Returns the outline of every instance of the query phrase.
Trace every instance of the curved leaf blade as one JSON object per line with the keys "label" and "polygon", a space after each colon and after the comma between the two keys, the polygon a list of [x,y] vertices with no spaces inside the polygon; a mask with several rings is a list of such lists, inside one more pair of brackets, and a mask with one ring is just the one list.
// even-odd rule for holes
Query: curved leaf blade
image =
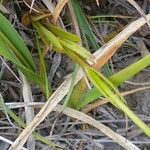
{"label": "curved leaf blade", "polygon": [[[138,73],[142,70],[150,65],[150,54],[146,56],[141,59],[135,63],[134,63],[122,70],[115,74],[110,77],[109,78],[109,79],[116,87],[120,85],[124,82],[128,80],[134,76],[134,75]],[[102,96],[100,92],[94,87],[86,93],[82,98],[78,104],[77,107],[77,109],[81,109],[81,108],[86,106],[87,104],[92,102],[101,96]]]}
{"label": "curved leaf blade", "polygon": [[51,24],[44,24],[45,27],[51,31],[51,32],[59,37],[64,38],[73,42],[79,42],[81,40],[80,37],[79,37],[76,35],[69,32],[67,32],[62,29]]}
{"label": "curved leaf blade", "polygon": [[59,52],[63,52],[63,48],[56,36],[50,31],[46,28],[40,23],[36,21],[36,22],[31,23],[33,24],[33,25],[36,29],[39,35],[43,41],[44,42],[48,45],[50,46],[51,45],[54,50]]}
{"label": "curved leaf blade", "polygon": [[72,51],[77,54],[83,58],[88,60],[92,62],[96,61],[95,60],[94,56],[87,50],[84,48],[73,42],[69,40],[61,39],[59,39],[60,42],[64,48],[65,49],[70,49],[68,50]]}
{"label": "curved leaf blade", "polygon": [[150,137],[150,127],[145,124],[140,118],[133,113],[125,103],[123,98],[119,93],[117,90],[111,83],[108,79],[102,76],[102,74],[100,74],[94,69],[90,67],[86,67],[84,68],[87,75],[90,80],[102,95],[108,99],[112,104],[124,112],[138,127],[143,130],[144,133],[149,137]]}
{"label": "curved leaf blade", "polygon": [[9,40],[14,46],[22,56],[24,59],[25,57],[25,59],[33,71],[34,69],[35,71],[35,68],[33,60],[31,55],[29,51],[24,42],[18,33],[6,18],[1,14],[0,15],[0,30]]}

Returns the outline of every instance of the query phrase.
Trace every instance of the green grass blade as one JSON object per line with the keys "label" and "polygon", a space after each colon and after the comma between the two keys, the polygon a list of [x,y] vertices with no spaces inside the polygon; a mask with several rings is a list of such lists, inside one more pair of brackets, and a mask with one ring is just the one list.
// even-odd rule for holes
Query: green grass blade
{"label": "green grass blade", "polygon": [[90,42],[89,46],[90,45],[95,49],[97,49],[99,46],[97,42],[96,43],[96,39],[94,33],[93,33],[89,23],[86,18],[82,9],[78,1],[79,0],[71,0],[71,2],[75,12],[79,25],[80,28],[84,38],[85,37],[88,39],[86,40]]}
{"label": "green grass blade", "polygon": [[127,67],[123,69],[114,75],[111,76],[110,79],[113,83],[115,86],[121,85],[121,84],[132,77],[136,74],[140,72],[142,70],[150,65],[150,54],[142,58],[138,61]]}
{"label": "green grass blade", "polygon": [[5,46],[7,45],[3,43],[5,43],[1,38],[0,43],[0,55],[1,55],[7,59],[13,62],[13,60],[15,64],[20,64],[21,65],[22,64],[18,58],[16,56],[10,49],[8,46]]}
{"label": "green grass blade", "polygon": [[36,39],[36,44],[40,59],[40,75],[42,79],[43,77],[43,81],[46,81],[44,82],[45,88],[44,94],[45,92],[46,95],[47,100],[51,94],[52,93],[51,88],[48,83],[48,81],[45,65],[44,58],[43,54],[41,50],[40,43],[39,43],[37,35],[35,35]]}
{"label": "green grass blade", "polygon": [[36,73],[23,66],[18,65],[20,66],[18,66],[17,64],[18,69],[25,75],[27,79],[35,84],[37,84],[42,90],[44,93],[46,91],[45,86],[45,84],[43,78],[42,78]]}
{"label": "green grass blade", "polygon": [[149,127],[132,112],[124,102],[124,100],[122,96],[119,93],[115,87],[111,84],[110,83],[107,78],[104,77],[98,72],[92,68],[90,67],[85,67],[84,69],[87,75],[90,80],[102,95],[110,101],[113,105],[117,107],[125,113],[140,129],[142,129],[145,134],[149,137],[150,137],[150,127]]}
{"label": "green grass blade", "polygon": [[75,43],[69,40],[61,39],[59,39],[60,42],[64,48],[65,49],[69,49],[69,50],[74,52],[75,53],[76,53],[83,58],[91,61],[94,62],[94,57],[93,56],[89,51]]}
{"label": "green grass blade", "polygon": [[70,99],[70,97],[72,93],[74,88],[77,75],[79,69],[79,65],[77,63],[75,66],[75,69],[72,75],[72,79],[69,91],[67,95],[63,104],[62,111],[63,111],[66,106],[67,106]]}
{"label": "green grass blade", "polygon": [[[141,59],[135,63],[134,63],[122,70],[115,74],[110,77],[109,78],[109,79],[116,87],[120,85],[124,82],[128,80],[134,76],[134,75],[138,73],[142,70],[150,65],[150,54],[146,56]],[[86,93],[83,98],[82,98],[78,104],[77,109],[81,109],[81,108],[86,106],[87,104],[92,102],[101,96],[102,96],[100,92],[94,87],[95,88],[93,88]]]}
{"label": "green grass blade", "polygon": [[10,40],[0,31],[0,34],[1,44],[2,42],[6,44],[4,45],[7,45],[7,47],[9,47],[14,54],[15,56],[16,54],[16,56],[20,61],[23,65],[32,70],[33,70],[30,66],[28,62],[26,60],[20,53],[18,50],[19,49],[15,49],[17,48],[10,42],[12,41],[8,41]]}
{"label": "green grass blade", "polygon": [[102,95],[98,90],[96,87],[92,87],[94,88],[88,90],[87,93],[84,94],[81,98],[76,105],[76,109],[79,110],[83,108],[90,103],[94,102],[94,101],[102,96]]}
{"label": "green grass blade", "polygon": [[32,69],[33,71],[35,68],[34,63],[31,55],[29,51],[24,42],[18,33],[13,27],[7,19],[1,14],[0,15],[0,30],[7,38],[14,46],[19,52],[22,56],[28,63],[29,65]]}
{"label": "green grass blade", "polygon": [[[71,0],[72,8],[73,6],[74,10],[80,29],[80,30],[82,34],[83,40],[84,38],[86,42],[87,40],[88,46],[89,47],[94,50],[98,49],[101,46],[97,43],[96,38],[96,37],[92,30],[92,27],[89,21],[85,15],[80,5],[78,0]],[[83,79],[79,81],[76,86],[75,86],[69,101],[69,104],[73,104],[69,106],[72,106],[70,107],[76,108],[78,103],[80,103],[80,101],[86,92],[87,90],[87,86],[84,80]],[[106,74],[111,74],[111,72],[108,65],[106,65],[108,64],[104,65],[104,70]],[[81,94],[78,94],[79,93]]]}
{"label": "green grass blade", "polygon": [[50,30],[53,34],[58,36],[59,37],[63,38],[61,39],[66,39],[71,41],[74,42],[79,42],[81,40],[80,37],[76,36],[76,35],[69,32],[67,32],[62,29],[51,24],[44,24],[45,27]]}
{"label": "green grass blade", "polygon": [[45,85],[42,78],[34,72],[23,65],[20,61],[7,45],[4,44],[2,38],[0,41],[0,55],[1,55],[15,64],[18,68],[19,69],[21,70],[23,74],[27,77],[27,79],[33,82],[34,83],[38,84],[42,89],[43,90],[45,90]]}
{"label": "green grass blade", "polygon": [[63,52],[63,48],[60,43],[56,36],[49,30],[42,25],[42,24],[38,22],[34,22],[32,23],[33,25],[36,29],[39,35],[43,41],[44,42],[46,42],[44,43],[50,46],[52,46],[53,49],[58,52]]}
{"label": "green grass blade", "polygon": [[118,106],[118,105],[115,100],[114,102],[113,99],[118,98],[118,102],[119,101],[124,103],[124,99],[123,98],[120,94],[119,92],[109,80],[93,68],[89,67],[85,67],[84,69],[87,75],[90,80],[102,95],[110,100],[112,104],[114,104],[117,108]]}

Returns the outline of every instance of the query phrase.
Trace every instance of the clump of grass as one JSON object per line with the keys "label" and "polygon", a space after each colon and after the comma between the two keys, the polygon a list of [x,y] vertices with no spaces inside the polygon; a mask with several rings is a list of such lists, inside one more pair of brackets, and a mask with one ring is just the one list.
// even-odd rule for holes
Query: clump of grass
{"label": "clump of grass", "polygon": [[[39,21],[33,21],[32,23],[36,30],[38,34],[44,43],[49,46],[52,46],[53,50],[66,54],[81,66],[89,79],[103,96],[107,98],[113,105],[120,109],[127,115],[131,118],[133,122],[134,122],[149,136],[150,136],[150,132],[149,127],[142,122],[127,106],[124,102],[126,102],[125,101],[115,86],[105,77],[89,65],[87,61],[93,61],[94,63],[94,58],[91,53],[84,48],[75,43],[79,41],[79,38],[76,36],[70,33],[64,31],[58,28],[51,28],[51,24],[50,26],[43,24],[38,20]],[[8,44],[12,42],[12,44],[11,43],[10,48],[14,50],[14,48],[12,45],[16,46],[16,50],[18,48],[17,52],[20,50],[17,44],[16,41],[11,41],[12,40],[10,38],[9,42],[2,33],[7,34],[5,33],[6,29],[2,25],[1,30],[1,36]],[[30,67],[30,72],[32,67],[33,69],[33,61],[31,55],[26,47],[26,49],[25,49],[28,53],[28,62],[26,62],[22,63],[22,67],[24,64],[24,68]],[[10,25],[6,19],[1,15],[2,20],[7,23],[9,28],[11,27],[11,31],[13,30],[19,38],[16,31],[10,26]],[[11,53],[6,54],[2,53],[0,53],[8,59],[12,61],[13,61],[11,57],[9,56],[8,58],[8,54],[10,55]],[[5,48],[6,49],[4,42],[2,41],[1,44],[3,49],[3,53]],[[26,69],[25,71],[19,66],[18,66],[23,73],[27,74],[27,73]],[[16,57],[16,60],[19,61],[23,60],[23,59]],[[38,42],[37,41],[38,48],[41,57],[41,55],[41,54]],[[46,74],[43,75],[42,78],[43,79],[47,78]],[[46,88],[45,91],[44,91],[48,96],[48,91]],[[45,84],[47,88],[48,83],[45,80]],[[16,51],[13,52],[14,57],[15,58]],[[44,66],[44,63],[42,57],[41,58],[41,63],[42,61]],[[62,38],[61,34],[66,35]],[[19,55],[23,57],[25,54]],[[50,28],[52,29],[50,31],[49,28]]]}
{"label": "clump of grass", "polygon": [[[51,92],[49,87],[49,93],[45,93],[47,91],[46,89],[48,88],[46,82],[44,82],[48,79],[44,79],[48,77],[39,75],[36,71],[34,62],[33,61],[32,56],[30,52],[25,44],[23,40],[18,33],[9,22],[1,13],[0,15],[0,55],[1,55],[15,64],[20,71],[25,75],[27,79],[40,86],[40,87],[47,97],[51,96],[48,94],[51,93]],[[42,54],[38,54],[41,56],[39,57],[44,57],[40,55]],[[43,66],[44,68],[44,63]]]}
{"label": "clump of grass", "polygon": [[[101,95],[109,100],[111,104],[112,104],[116,107],[124,112],[137,126],[143,130],[146,135],[150,137],[150,128],[133,113],[128,107],[124,99],[118,91],[117,86],[121,84],[128,79],[149,65],[150,54],[134,64],[128,67],[116,74],[108,78],[99,72],[93,67],[90,65],[95,63],[96,61],[95,57],[85,48],[77,44],[81,39],[75,35],[65,31],[58,27],[46,21],[45,16],[33,16],[35,17],[30,16],[31,22],[34,29],[35,33],[36,44],[40,60],[40,71],[36,73],[36,68],[33,61],[32,56],[30,52],[20,36],[5,17],[1,13],[0,16],[0,54],[7,59],[14,63],[21,72],[25,75],[27,79],[40,86],[42,90],[45,93],[47,100],[50,96],[51,92],[51,88],[49,86],[45,66],[44,60],[44,56],[42,51],[42,47],[40,46],[40,42],[42,42],[47,46],[57,52],[62,53],[69,56],[74,62],[81,66],[89,80],[95,87],[92,91],[88,92],[86,96],[93,97],[89,100],[85,96],[82,104],[78,104],[77,108],[81,108],[88,103],[93,101],[97,96]],[[5,107],[9,113],[10,116],[24,128],[25,126],[23,122],[16,118],[15,114],[10,111],[4,104],[1,104],[1,107]],[[92,41],[93,47],[98,44],[97,43],[90,27],[86,32],[92,36],[92,40],[90,37],[90,41]],[[88,26],[87,21],[83,15],[77,17],[81,20],[83,19]],[[74,8],[78,7],[76,0],[72,0],[72,3],[76,5]],[[45,141],[40,138],[34,133],[36,137],[38,137],[41,141]],[[11,36],[15,35],[16,39]],[[71,87],[71,91],[74,89]],[[75,81],[71,83],[75,83]]]}

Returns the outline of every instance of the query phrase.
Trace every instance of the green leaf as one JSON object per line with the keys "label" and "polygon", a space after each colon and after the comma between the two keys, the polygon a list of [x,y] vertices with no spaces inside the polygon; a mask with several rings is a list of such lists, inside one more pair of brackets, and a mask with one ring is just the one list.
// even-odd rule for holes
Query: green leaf
{"label": "green leaf", "polygon": [[1,37],[0,44],[0,55],[1,55],[7,59],[15,63],[16,64],[20,64],[21,65],[22,64],[18,58],[16,56],[6,44],[3,43],[5,43]]}
{"label": "green leaf", "polygon": [[10,50],[11,48],[11,50],[14,54],[20,61],[23,65],[31,69],[32,71],[32,69],[26,60],[20,53],[18,50],[17,48],[16,50],[16,48],[9,40],[0,30],[0,38],[3,43],[5,43],[6,46],[7,44],[7,48],[8,46]]}
{"label": "green leaf", "polygon": [[96,38],[93,32],[92,31],[92,30],[88,21],[87,20],[81,7],[78,0],[71,0],[72,5],[74,9],[76,15],[80,28],[84,38],[85,36],[87,39],[87,41],[89,41],[91,45],[94,49],[97,49],[99,46],[97,42],[96,43]]}
{"label": "green leaf", "polygon": [[128,80],[136,74],[138,73],[145,68],[149,66],[150,66],[150,54],[142,58],[138,61],[127,67],[123,69],[117,73],[111,76],[110,79],[114,84],[116,86],[120,85],[124,82]]}
{"label": "green leaf", "polygon": [[40,86],[40,87],[45,94],[46,89],[45,88],[45,84],[43,78],[41,77],[36,73],[21,65],[22,66],[19,65],[17,66],[20,71],[21,69],[21,72],[25,75],[27,79]]}
{"label": "green leaf", "polygon": [[46,43],[44,44],[50,45],[48,46],[52,46],[53,49],[58,52],[63,52],[63,48],[60,43],[56,36],[50,31],[47,29],[40,23],[36,21],[36,22],[31,23],[33,24],[33,25],[36,29],[39,35],[43,41],[44,42]]}
{"label": "green leaf", "polygon": [[79,66],[85,67],[83,66],[87,66],[87,62],[79,55],[73,51],[67,48],[65,48],[65,54],[69,56],[73,61],[79,64],[81,65]]}
{"label": "green leaf", "polygon": [[15,64],[18,68],[19,69],[21,70],[23,74],[27,77],[27,79],[37,84],[44,90],[45,88],[45,86],[42,78],[36,74],[36,73],[29,69],[25,66],[20,61],[16,56],[6,44],[5,45],[2,39],[0,41],[0,55],[1,55]]}
{"label": "green leaf", "polygon": [[35,35],[36,37],[36,44],[38,51],[40,59],[40,73],[41,79],[42,77],[44,82],[45,80],[44,84],[45,86],[44,90],[45,89],[44,93],[46,94],[47,99],[48,99],[52,92],[50,87],[48,83],[48,81],[45,65],[44,58],[43,54],[41,50],[40,43],[39,43],[37,35]]}
{"label": "green leaf", "polygon": [[93,68],[89,67],[85,67],[84,69],[87,75],[90,80],[102,95],[110,100],[112,104],[114,104],[117,108],[118,106],[118,105],[115,100],[114,102],[113,99],[119,99],[117,100],[124,103],[125,102],[123,98],[120,94],[118,90],[114,86],[108,79]]}
{"label": "green leaf", "polygon": [[123,98],[119,93],[117,89],[113,86],[111,82],[101,74],[94,69],[90,67],[85,67],[84,69],[87,75],[90,80],[102,95],[106,98],[115,106],[124,112],[138,127],[143,130],[144,133],[149,137],[150,137],[150,128],[131,111],[125,103],[124,99]]}
{"label": "green leaf", "polygon": [[59,39],[60,42],[64,48],[65,49],[70,49],[68,50],[72,51],[77,54],[83,58],[91,61],[94,62],[95,57],[94,59],[94,57],[89,51],[75,43],[71,41],[63,39]]}
{"label": "green leaf", "polygon": [[33,60],[31,55],[29,51],[24,42],[18,33],[13,27],[7,19],[1,14],[0,15],[0,32],[2,32],[12,44],[18,51],[18,53],[20,53],[23,58],[24,58],[31,68],[33,70],[35,70],[35,68]]}
{"label": "green leaf", "polygon": [[67,32],[62,29],[51,24],[44,24],[44,26],[48,29],[55,35],[57,35],[57,36],[62,38],[63,40],[64,38],[69,40],[73,42],[79,42],[81,40],[80,37],[76,36],[76,35],[69,32]]}
{"label": "green leaf", "polygon": [[[124,82],[128,80],[134,76],[134,75],[138,73],[142,70],[150,65],[150,54],[149,54],[138,61],[129,66],[115,74],[110,77],[109,78],[109,79],[116,87],[120,85]],[[78,104],[77,109],[81,109],[81,108],[86,106],[87,104],[92,102],[101,96],[102,96],[100,92],[94,87],[95,88],[93,88],[86,93],[82,98]]]}
{"label": "green leaf", "polygon": [[[80,30],[82,34],[82,38],[88,43],[88,46],[86,46],[91,48],[89,49],[92,49],[97,50],[100,46],[97,42],[96,37],[92,29],[90,22],[88,17],[88,20],[83,11],[83,10],[80,5],[78,0],[71,0],[72,7],[74,8],[74,12],[76,16],[78,24],[79,24]],[[87,90],[87,86],[84,80],[85,79],[81,79],[76,85],[74,88],[74,89],[70,98],[69,103],[72,108],[77,108],[77,104],[81,102],[80,101],[86,92]],[[110,68],[109,70],[109,66],[107,64],[103,66],[105,74],[110,75],[112,74]],[[78,94],[79,93],[81,94]]]}

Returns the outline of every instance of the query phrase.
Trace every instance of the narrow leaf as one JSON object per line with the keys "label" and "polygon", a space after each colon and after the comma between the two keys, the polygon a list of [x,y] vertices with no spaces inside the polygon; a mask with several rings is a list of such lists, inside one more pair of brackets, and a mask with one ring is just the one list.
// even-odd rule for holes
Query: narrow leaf
{"label": "narrow leaf", "polygon": [[73,42],[79,42],[81,40],[80,37],[76,36],[76,35],[69,32],[67,32],[62,29],[51,24],[44,24],[45,27],[51,31],[51,32],[59,37],[61,37],[63,39],[64,38],[69,40]]}
{"label": "narrow leaf", "polygon": [[71,0],[72,5],[75,11],[75,12],[80,28],[84,38],[85,36],[87,39],[87,41],[89,41],[93,48],[96,49],[98,48],[96,47],[99,47],[98,43],[96,42],[96,38],[93,32],[92,31],[92,30],[89,23],[86,18],[84,13],[80,5],[78,0]]}
{"label": "narrow leaf", "polygon": [[9,40],[19,52],[22,56],[23,57],[26,59],[30,66],[34,71],[35,68],[34,63],[31,55],[29,51],[24,42],[18,33],[6,18],[1,14],[0,15],[0,30]]}
{"label": "narrow leaf", "polygon": [[44,85],[43,79],[34,72],[23,65],[20,61],[14,54],[10,49],[10,48],[3,43],[2,38],[0,41],[0,55],[1,55],[12,62],[17,66],[28,79],[34,83],[38,84],[44,91],[44,88],[45,90]]}
{"label": "narrow leaf", "polygon": [[57,38],[52,32],[47,29],[40,23],[36,21],[37,22],[33,22],[33,25],[36,29],[38,33],[41,38],[47,45],[52,46],[52,47],[55,51],[62,52],[63,52],[63,48]]}
{"label": "narrow leaf", "polygon": [[41,79],[42,77],[44,82],[45,80],[44,84],[45,86],[44,90],[45,89],[44,93],[46,94],[46,98],[48,99],[51,93],[51,89],[48,83],[48,80],[45,66],[44,57],[42,52],[41,51],[40,43],[39,43],[37,35],[36,36],[36,44],[40,58],[40,73]]}
{"label": "narrow leaf", "polygon": [[1,38],[0,43],[0,55],[1,55],[7,59],[15,63],[16,64],[20,64],[21,66],[22,63],[20,61],[14,54],[10,49],[7,45],[6,47],[6,43],[5,45],[4,42]]}
{"label": "narrow leaf", "polygon": [[124,102],[124,101],[123,97],[119,94],[112,84],[109,84],[111,83],[95,70],[94,69],[90,67],[85,67],[87,68],[84,68],[88,77],[90,80],[102,95],[106,98],[114,105],[124,112],[140,129],[142,129],[145,134],[150,137],[150,128],[139,118],[132,112]]}
{"label": "narrow leaf", "polygon": [[[27,58],[24,58],[20,52],[19,52],[17,48],[16,50],[16,47],[10,42],[12,41],[8,41],[10,40],[0,31],[0,35],[1,41],[2,42],[6,45],[7,45],[8,48],[11,49],[12,53],[14,53],[14,54],[19,60],[23,65],[32,70],[31,66],[29,64],[26,59]],[[5,49],[4,50],[5,52]]]}
{"label": "narrow leaf", "polygon": [[75,53],[76,53],[83,58],[88,60],[94,62],[94,58],[95,59],[93,55],[88,51],[84,48],[73,42],[68,40],[63,39],[59,39],[60,42],[64,48],[65,49],[69,49],[69,50],[74,52]]}
{"label": "narrow leaf", "polygon": [[[150,54],[149,54],[138,61],[129,66],[115,74],[110,77],[109,78],[109,79],[116,87],[120,85],[124,82],[128,80],[134,76],[134,75],[138,73],[142,70],[150,65]],[[87,104],[92,102],[101,96],[102,96],[100,92],[94,87],[95,88],[93,88],[86,93],[79,102],[77,108],[80,109],[83,107],[85,107]]]}

